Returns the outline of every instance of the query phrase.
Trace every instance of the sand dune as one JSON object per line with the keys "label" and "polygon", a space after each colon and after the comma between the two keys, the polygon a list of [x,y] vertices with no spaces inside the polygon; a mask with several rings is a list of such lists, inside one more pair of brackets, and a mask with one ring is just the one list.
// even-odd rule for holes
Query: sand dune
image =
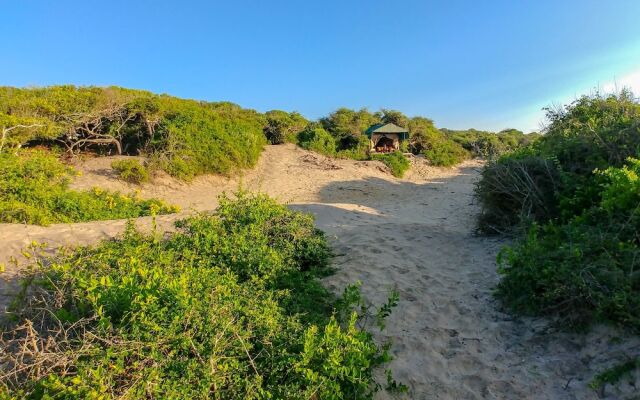
{"label": "sand dune", "polygon": [[[187,185],[162,175],[140,189],[142,196],[162,198],[183,208],[183,214],[157,218],[160,229],[170,229],[174,220],[193,210],[215,209],[217,194],[239,188],[264,192],[294,207],[315,214],[319,227],[327,232],[336,254],[334,262],[339,272],[325,280],[328,286],[337,291],[358,280],[362,281],[363,294],[373,303],[382,303],[392,288],[400,293],[400,304],[391,316],[386,331],[374,334],[381,342],[391,340],[394,359],[390,365],[398,379],[410,387],[409,399],[596,399],[601,397],[587,386],[593,374],[640,349],[640,340],[602,326],[585,335],[559,331],[546,319],[519,318],[504,312],[490,294],[497,280],[495,257],[503,240],[474,236],[474,219],[478,210],[471,194],[481,163],[467,162],[454,169],[431,168],[418,158],[405,179],[393,179],[381,163],[332,160],[288,145],[268,147],[256,168],[234,178],[202,177]],[[32,241],[47,242],[50,247],[84,245],[115,236],[124,229],[125,220],[40,227],[0,224],[0,263],[20,255],[21,249]],[[84,173],[72,183],[77,188],[97,186],[130,192],[134,187],[115,180],[109,169],[110,160],[96,157],[77,166]],[[605,398],[631,398],[640,385],[637,375],[633,385],[625,381],[619,389],[609,388],[601,396]],[[12,290],[11,283],[4,282],[0,292],[6,297]],[[5,275],[10,281],[17,271],[10,265]],[[141,218],[138,223],[149,228],[151,218]],[[380,393],[379,399],[390,397],[385,393]]]}

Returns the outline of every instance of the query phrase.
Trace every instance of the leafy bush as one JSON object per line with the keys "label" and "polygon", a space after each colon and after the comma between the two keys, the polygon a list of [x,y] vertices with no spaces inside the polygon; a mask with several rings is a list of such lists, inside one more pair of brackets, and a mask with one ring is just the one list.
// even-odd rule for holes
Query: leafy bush
{"label": "leafy bush", "polygon": [[[59,255],[47,266],[41,264],[26,276],[24,299],[17,304],[15,320],[3,335],[3,345],[8,351],[0,355],[0,365],[6,375],[0,386],[13,397],[46,398],[115,398],[266,399],[371,399],[380,386],[373,381],[372,369],[389,359],[384,348],[377,347],[368,332],[357,328],[365,316],[345,311],[352,303],[334,300],[317,278],[327,273],[329,250],[323,234],[314,228],[311,216],[289,210],[264,196],[240,194],[238,200],[222,198],[217,215],[198,215],[180,222],[178,232],[162,239],[158,234],[144,235],[130,227],[121,239]],[[333,317],[332,304],[342,306]],[[29,352],[32,345],[47,352]],[[355,286],[345,291],[353,298]],[[389,303],[379,314],[387,316]],[[339,315],[349,315],[344,321],[337,321]]]}
{"label": "leafy bush", "polygon": [[0,222],[26,223],[44,225],[56,223],[129,218],[150,215],[154,213],[162,214],[174,212],[178,209],[157,199],[143,200],[134,195],[126,195],[95,189],[88,191],[73,191],[68,188],[69,180],[74,171],[60,162],[55,156],[44,152],[23,152],[18,155],[4,153],[0,154]]}
{"label": "leafy bush", "polygon": [[446,136],[460,145],[474,156],[490,160],[494,160],[503,155],[527,146],[536,141],[541,136],[537,133],[532,133],[526,134],[515,129],[506,129],[497,133],[472,129],[466,130],[458,130],[440,129]]}
{"label": "leafy bush", "polygon": [[468,158],[468,154],[460,145],[450,140],[446,139],[432,143],[423,151],[426,159],[430,161],[432,165],[439,166],[444,166],[446,167],[458,164]]}
{"label": "leafy bush", "polygon": [[640,276],[637,271],[640,260],[640,160],[630,160],[629,165],[622,168],[611,168],[599,173],[603,179],[600,202],[565,224],[551,223],[542,226],[534,225],[527,236],[511,248],[506,248],[500,255],[501,272],[504,276],[498,287],[497,293],[509,306],[518,311],[528,313],[555,313],[572,325],[582,325],[595,321],[610,321],[632,327],[640,332]]}
{"label": "leafy bush", "polygon": [[365,135],[360,135],[355,138],[355,142],[349,146],[345,146],[343,150],[339,150],[336,154],[336,158],[358,160],[360,161],[369,159],[369,153],[370,145],[369,138]]}
{"label": "leafy bush", "polygon": [[496,293],[512,309],[523,313],[557,315],[570,326],[585,326],[596,321],[607,321],[640,331],[640,277],[637,273],[637,264],[640,259],[640,162],[633,157],[625,162],[620,158],[636,154],[640,140],[640,106],[630,94],[624,91],[616,95],[583,97],[567,107],[549,112],[550,123],[545,136],[527,148],[505,156],[486,167],[477,191],[484,206],[480,223],[488,228],[518,226],[529,233],[513,246],[504,250],[499,257],[500,271],[503,276]]}
{"label": "leafy bush", "polygon": [[[522,221],[522,212],[536,221],[545,222],[553,218],[560,218],[565,222],[598,201],[598,179],[593,175],[594,170],[622,166],[626,158],[636,156],[640,150],[640,106],[629,93],[623,91],[619,94],[605,97],[600,95],[586,96],[559,110],[549,110],[547,115],[550,122],[543,137],[526,147],[506,155],[487,165],[477,191],[483,206],[481,226],[492,226],[505,230]],[[529,212],[530,204],[546,204],[543,208]],[[538,201],[539,191],[545,192],[543,202]],[[553,202],[547,197],[553,194]],[[533,190],[536,185],[540,191]],[[505,179],[501,184],[498,179]]]}
{"label": "leafy bush", "polygon": [[296,143],[297,139],[297,134],[303,130],[309,123],[302,115],[296,112],[288,113],[284,111],[276,110],[265,112],[266,122],[263,131],[267,139],[271,144]]}
{"label": "leafy bush", "polygon": [[211,173],[230,174],[237,170],[254,166],[266,141],[263,132],[264,116],[252,110],[243,109],[232,103],[213,103],[181,99],[165,95],[156,95],[149,92],[115,87],[95,87],[51,86],[53,87],[21,89],[0,86],[0,128],[4,129],[14,127],[18,124],[36,124],[37,126],[12,130],[6,142],[8,146],[40,144],[62,144],[67,152],[74,153],[90,151],[136,155],[146,152],[154,161],[155,165],[182,179],[190,179],[198,174]]}
{"label": "leafy bush", "polygon": [[117,160],[112,162],[111,166],[117,173],[119,178],[127,182],[137,184],[145,183],[149,181],[149,172],[148,168],[137,160],[125,159],[127,160]]}
{"label": "leafy bush", "polygon": [[315,124],[310,124],[307,128],[298,134],[298,142],[299,146],[305,149],[329,156],[335,156],[336,144],[334,138],[325,130]]}
{"label": "leafy bush", "polygon": [[410,161],[400,152],[397,151],[392,153],[386,154],[373,154],[370,159],[374,160],[381,161],[390,168],[391,172],[394,176],[399,178],[403,177],[405,172],[409,169],[410,165]]}

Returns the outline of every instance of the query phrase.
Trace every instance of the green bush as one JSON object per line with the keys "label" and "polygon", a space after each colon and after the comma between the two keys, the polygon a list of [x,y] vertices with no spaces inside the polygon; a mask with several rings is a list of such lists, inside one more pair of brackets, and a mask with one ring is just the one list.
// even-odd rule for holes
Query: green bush
{"label": "green bush", "polygon": [[[312,216],[288,210],[267,197],[239,194],[238,201],[222,197],[217,215],[196,215],[179,223],[179,231],[163,239],[159,234],[143,235],[130,227],[121,239],[57,256],[48,266],[41,264],[26,276],[24,297],[16,305],[14,321],[3,335],[6,352],[0,355],[0,369],[21,371],[0,381],[0,388],[15,398],[83,398],[296,399],[371,399],[380,386],[373,381],[372,369],[389,359],[384,348],[377,347],[369,333],[356,327],[364,322],[364,316],[349,312],[351,301],[336,301],[318,280],[328,272],[329,247],[322,233],[314,228]],[[26,343],[47,346],[47,353],[23,358]],[[384,318],[392,301],[376,314]],[[342,307],[333,316],[333,304]],[[345,292],[354,297],[355,286]],[[337,318],[343,314],[349,316],[341,322]]]}
{"label": "green bush", "polygon": [[458,144],[450,140],[446,139],[432,143],[423,151],[426,159],[430,161],[432,165],[448,167],[458,164],[468,158],[468,153]]}
{"label": "green bush", "polygon": [[640,258],[640,168],[640,160],[630,160],[629,165],[622,168],[611,168],[599,173],[603,179],[600,202],[564,224],[550,223],[541,226],[535,225],[531,228],[529,234],[514,246],[503,250],[499,259],[503,277],[496,292],[509,306],[518,311],[533,314],[544,313],[557,314],[571,325],[583,325],[596,321],[608,321],[632,327],[640,332],[640,275],[636,272]]}
{"label": "green bush", "polygon": [[370,145],[369,138],[365,135],[360,135],[355,138],[355,142],[351,145],[346,148],[347,149],[339,150],[336,154],[337,158],[345,159],[349,159],[361,161],[369,159],[369,151]]}
{"label": "green bush", "polygon": [[446,136],[460,145],[474,156],[490,160],[494,160],[505,154],[527,146],[539,139],[540,135],[536,133],[525,134],[515,129],[506,129],[497,133],[472,129],[466,130],[458,130],[440,129]]}
{"label": "green bush", "polygon": [[148,182],[150,177],[148,168],[137,160],[126,159],[128,160],[117,160],[112,162],[111,166],[116,172],[119,178],[127,182],[137,184]]}
{"label": "green bush", "polygon": [[276,110],[265,112],[266,123],[263,129],[265,136],[270,143],[276,145],[286,143],[296,143],[297,139],[297,134],[303,130],[309,123],[302,115],[296,112],[288,113],[284,111]]}
{"label": "green bush", "polygon": [[6,141],[7,146],[42,144],[54,146],[63,145],[66,152],[77,153],[86,151],[135,155],[142,153],[150,156],[156,166],[179,178],[187,180],[199,174],[212,173],[231,174],[240,169],[252,167],[256,163],[266,141],[263,131],[265,120],[263,115],[228,102],[214,103],[181,99],[165,95],[157,95],[149,92],[115,87],[95,87],[53,86],[52,87],[20,89],[0,86],[0,128],[15,126],[19,124],[36,124],[37,127],[14,129]]}
{"label": "green bush", "polygon": [[5,153],[0,154],[0,222],[23,223],[46,225],[53,223],[60,223],[129,218],[150,215],[154,213],[163,214],[176,212],[177,208],[155,199],[143,200],[134,195],[126,195],[105,191],[95,188],[89,191],[73,191],[68,188],[70,178],[74,172],[70,167],[64,165],[53,155],[43,152],[22,152],[18,155]]}
{"label": "green bush", "polygon": [[336,151],[336,144],[334,138],[325,130],[315,124],[310,124],[307,128],[298,134],[298,145],[305,149],[329,156],[334,156]]}
{"label": "green bush", "polygon": [[392,153],[386,154],[373,154],[370,159],[374,160],[381,161],[390,168],[391,172],[395,177],[402,178],[410,166],[410,162],[401,152],[397,151]]}
{"label": "green bush", "polygon": [[558,110],[549,111],[550,124],[544,137],[526,148],[503,157],[485,168],[477,192],[482,203],[481,224],[489,228],[515,226],[529,233],[501,253],[499,260],[502,277],[496,293],[510,308],[523,313],[556,315],[569,326],[581,327],[603,320],[640,331],[640,276],[636,273],[640,252],[640,161],[630,157],[626,162],[620,158],[637,154],[640,137],[640,105],[628,92],[615,95],[583,97],[570,105]]}

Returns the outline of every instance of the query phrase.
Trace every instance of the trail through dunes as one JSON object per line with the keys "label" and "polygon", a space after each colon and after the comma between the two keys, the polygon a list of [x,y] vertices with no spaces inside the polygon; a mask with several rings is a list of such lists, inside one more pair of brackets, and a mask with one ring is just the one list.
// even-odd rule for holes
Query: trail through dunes
{"label": "trail through dunes", "polygon": [[[605,327],[598,327],[588,334],[577,334],[560,331],[548,320],[516,317],[503,311],[490,294],[497,281],[495,258],[504,240],[474,236],[474,219],[479,209],[473,198],[473,186],[481,166],[479,162],[467,162],[454,169],[432,168],[417,159],[405,179],[394,179],[380,163],[330,159],[287,145],[267,147],[256,168],[237,178],[202,177],[187,185],[163,176],[140,189],[142,197],[158,197],[183,207],[182,214],[158,217],[159,229],[170,230],[175,220],[194,210],[210,210],[216,207],[216,197],[224,191],[232,192],[241,186],[247,190],[264,192],[298,209],[313,213],[319,227],[328,233],[335,252],[336,274],[326,279],[326,284],[339,293],[347,285],[359,280],[366,298],[376,305],[384,302],[390,290],[399,291],[400,301],[389,320],[385,331],[374,333],[379,342],[391,341],[394,359],[390,364],[396,379],[409,386],[408,399],[569,399],[629,398],[640,391],[638,377],[624,380],[619,389],[608,387],[598,394],[587,386],[593,375],[640,349],[640,340]],[[7,262],[11,257],[22,258],[21,249],[32,241],[46,242],[49,247],[90,244],[104,238],[114,237],[124,229],[125,221],[107,221],[44,227],[0,224],[0,262]],[[76,188],[99,187],[127,191],[136,188],[115,180],[108,166],[113,159],[95,158],[83,162],[77,167],[84,173],[73,182]],[[9,265],[1,288],[3,309],[15,287],[16,267]],[[140,218],[139,225],[150,227],[150,218]],[[379,398],[391,398],[389,394],[381,392]]]}

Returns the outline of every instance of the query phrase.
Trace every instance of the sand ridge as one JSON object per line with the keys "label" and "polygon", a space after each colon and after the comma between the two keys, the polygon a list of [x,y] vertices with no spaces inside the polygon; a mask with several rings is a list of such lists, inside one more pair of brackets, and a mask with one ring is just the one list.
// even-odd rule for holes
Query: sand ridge
{"label": "sand ridge", "polygon": [[[546,319],[519,318],[505,312],[490,293],[497,280],[495,256],[505,243],[503,239],[482,237],[474,235],[474,219],[479,209],[473,198],[473,186],[481,167],[479,161],[470,161],[451,169],[429,167],[421,158],[413,160],[411,169],[404,179],[393,178],[382,163],[331,159],[288,145],[267,147],[256,168],[235,177],[204,176],[186,185],[163,175],[139,189],[141,197],[158,197],[182,207],[182,214],[157,217],[159,229],[171,231],[173,222],[191,212],[215,209],[218,194],[243,188],[267,193],[294,208],[314,213],[318,226],[327,233],[336,255],[334,263],[339,271],[324,281],[331,289],[340,292],[347,285],[359,280],[365,297],[373,303],[382,303],[392,288],[400,292],[400,303],[389,319],[386,331],[374,333],[379,342],[391,341],[394,359],[390,365],[397,379],[410,387],[409,399],[564,399],[631,398],[640,382],[636,375],[634,383],[624,382],[619,391],[608,389],[601,397],[587,386],[593,374],[640,349],[640,339],[600,326],[587,335],[559,331]],[[20,255],[20,250],[32,241],[47,242],[49,247],[85,245],[116,236],[124,229],[126,221],[105,221],[76,224],[60,224],[47,227],[0,224],[0,263]],[[94,158],[77,165],[82,174],[74,180],[73,186],[80,189],[96,186],[116,190],[131,191],[137,188],[116,180],[109,167],[112,158]],[[0,289],[6,300],[13,287],[5,282]],[[149,229],[151,218],[140,218],[138,224]],[[4,275],[10,281],[17,271],[10,266]],[[381,392],[378,399],[391,398],[389,394]]]}

